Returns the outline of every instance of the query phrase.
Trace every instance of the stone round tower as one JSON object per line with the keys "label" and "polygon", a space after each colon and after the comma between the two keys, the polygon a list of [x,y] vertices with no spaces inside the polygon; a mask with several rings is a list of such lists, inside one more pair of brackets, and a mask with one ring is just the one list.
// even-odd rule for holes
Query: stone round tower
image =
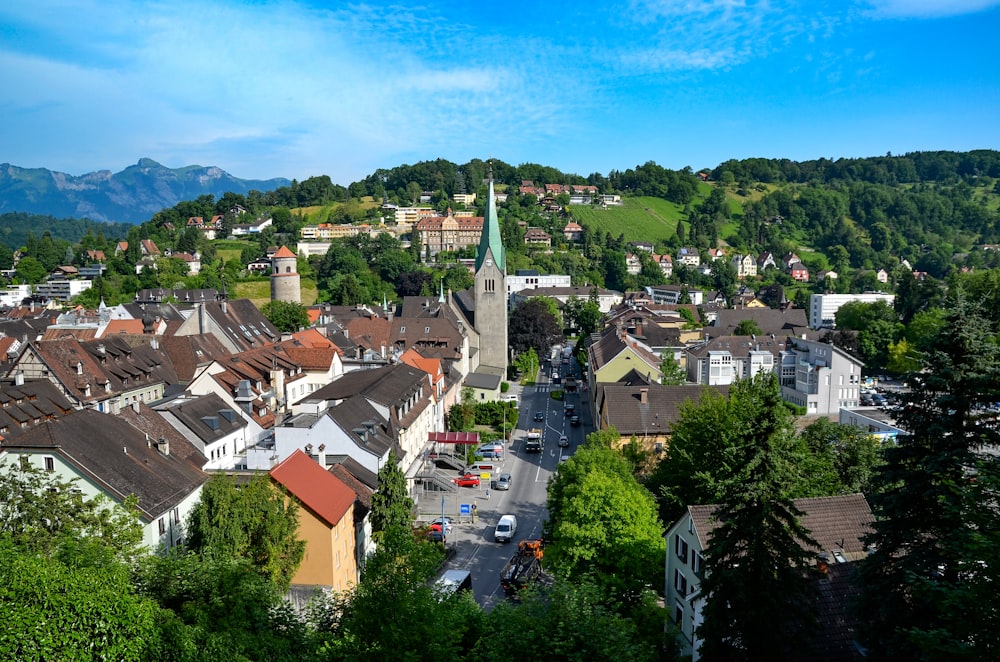
{"label": "stone round tower", "polygon": [[297,256],[284,245],[272,257],[272,268],[270,277],[271,291],[271,301],[279,300],[297,303],[301,303],[300,277],[297,271]]}

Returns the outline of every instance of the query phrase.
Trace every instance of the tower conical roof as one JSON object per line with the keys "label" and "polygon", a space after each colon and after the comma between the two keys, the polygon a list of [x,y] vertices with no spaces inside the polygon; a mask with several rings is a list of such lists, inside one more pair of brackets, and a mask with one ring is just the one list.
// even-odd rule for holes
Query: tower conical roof
{"label": "tower conical roof", "polygon": [[482,266],[488,251],[492,253],[497,265],[502,271],[506,272],[506,257],[499,226],[495,200],[493,181],[491,176],[489,180],[485,215],[482,234],[477,253],[476,266],[477,273]]}

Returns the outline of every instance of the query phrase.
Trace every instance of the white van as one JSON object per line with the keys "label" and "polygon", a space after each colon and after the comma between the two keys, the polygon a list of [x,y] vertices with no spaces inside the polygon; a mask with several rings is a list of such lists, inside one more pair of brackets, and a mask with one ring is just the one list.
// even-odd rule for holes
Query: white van
{"label": "white van", "polygon": [[468,467],[467,472],[472,474],[479,475],[483,473],[492,473],[500,469],[497,463],[489,461],[481,461],[473,464]]}
{"label": "white van", "polygon": [[504,515],[499,520],[495,529],[495,538],[496,542],[510,542],[513,538],[516,532],[517,526],[517,521],[515,515]]}

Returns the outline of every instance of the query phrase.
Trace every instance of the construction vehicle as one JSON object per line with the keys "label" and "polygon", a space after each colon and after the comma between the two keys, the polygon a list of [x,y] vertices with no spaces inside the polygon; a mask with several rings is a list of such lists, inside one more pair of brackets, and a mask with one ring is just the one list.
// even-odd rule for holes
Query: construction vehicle
{"label": "construction vehicle", "polygon": [[518,550],[501,571],[500,582],[507,598],[516,598],[518,591],[530,582],[540,579],[543,575],[541,564],[543,553],[543,539],[526,539],[518,542]]}
{"label": "construction vehicle", "polygon": [[533,428],[529,430],[525,440],[524,450],[527,452],[542,452],[542,430],[539,428]]}

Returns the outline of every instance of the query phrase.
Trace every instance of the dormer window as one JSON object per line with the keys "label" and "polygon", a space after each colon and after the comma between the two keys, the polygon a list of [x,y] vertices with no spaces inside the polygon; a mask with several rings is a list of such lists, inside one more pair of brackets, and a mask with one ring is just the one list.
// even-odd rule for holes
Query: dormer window
{"label": "dormer window", "polygon": [[77,362],[76,367],[76,374],[81,375],[83,374],[83,369],[82,362]]}

